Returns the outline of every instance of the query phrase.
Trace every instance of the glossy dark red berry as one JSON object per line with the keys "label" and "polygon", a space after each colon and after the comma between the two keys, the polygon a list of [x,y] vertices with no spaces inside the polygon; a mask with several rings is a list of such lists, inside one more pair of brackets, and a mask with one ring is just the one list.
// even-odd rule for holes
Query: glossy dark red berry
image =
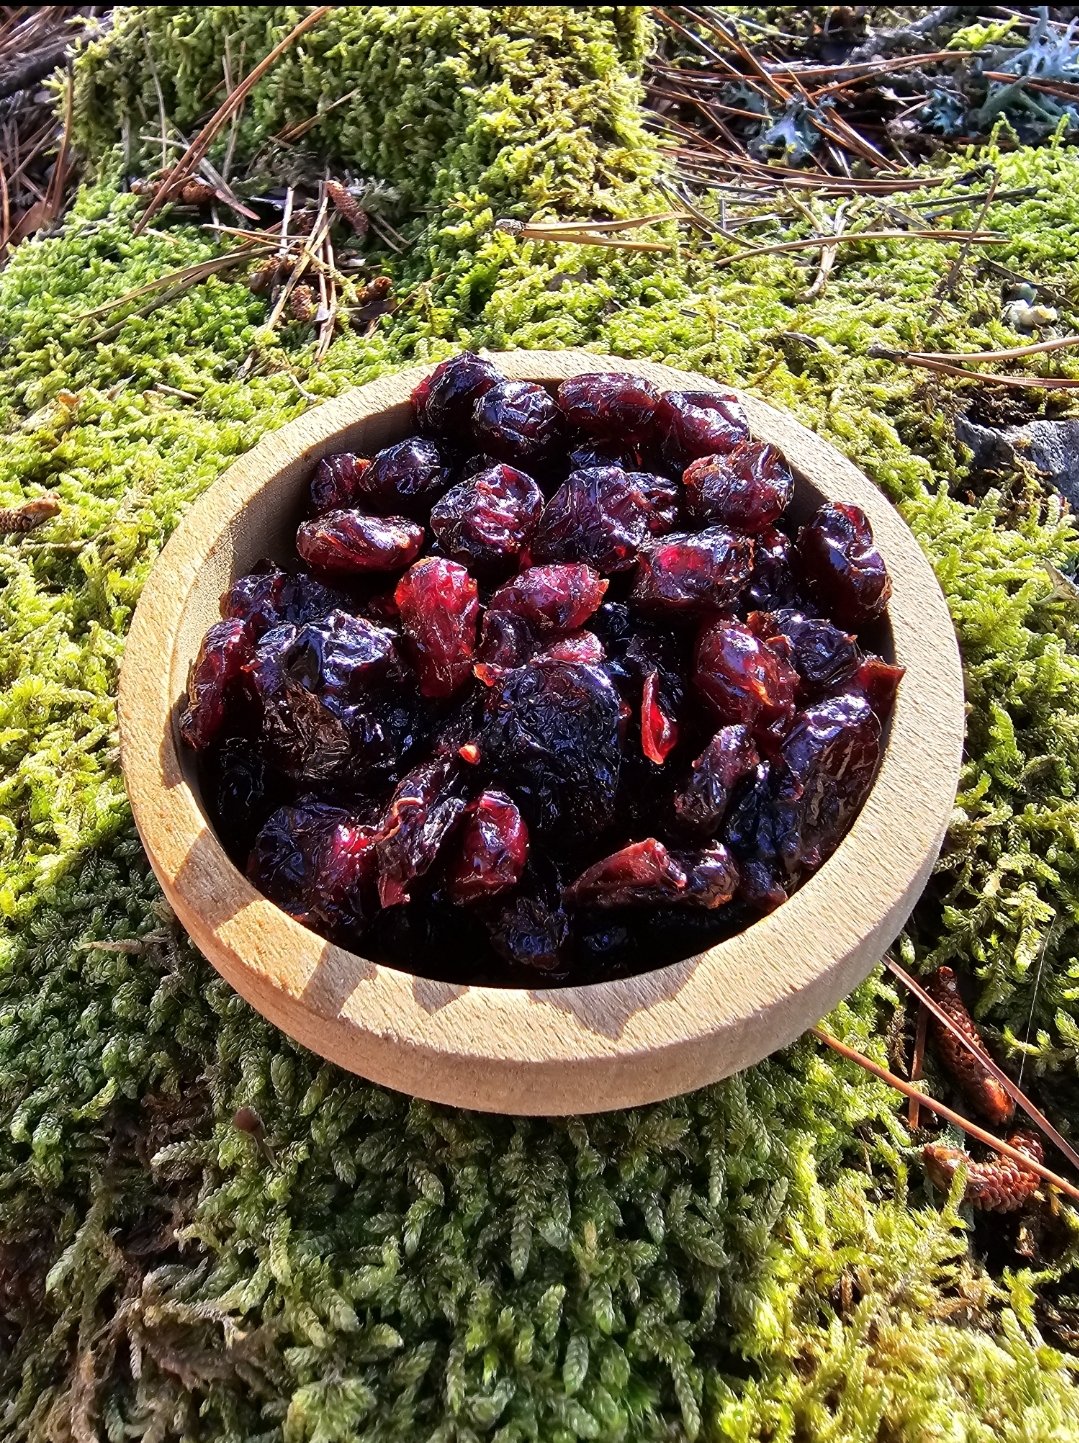
{"label": "glossy dark red berry", "polygon": [[558,661],[538,661],[505,672],[488,691],[481,747],[492,777],[518,800],[530,824],[543,833],[580,837],[593,835],[607,824],[613,813],[621,763],[620,701],[609,679],[599,667]]}
{"label": "glossy dark red berry", "polygon": [[814,699],[829,691],[835,691],[845,679],[853,675],[860,661],[860,654],[855,637],[822,618],[808,617],[792,609],[781,609],[772,613],[753,612],[747,619],[748,628],[763,639],[785,636],[790,643],[789,658],[801,681],[800,694],[806,699]]}
{"label": "glossy dark red berry", "polygon": [[413,884],[427,873],[466,807],[466,801],[459,792],[457,760],[448,758],[421,764],[403,778],[394,791],[378,829],[376,846],[379,874],[379,899],[383,907],[397,906],[409,901]]}
{"label": "glossy dark red berry", "polygon": [[448,488],[451,475],[436,444],[422,437],[412,437],[380,450],[357,478],[355,506],[385,516],[427,516],[432,504]]}
{"label": "glossy dark red berry", "polygon": [[557,400],[571,428],[591,439],[623,444],[640,440],[650,432],[660,396],[656,388],[644,378],[614,373],[589,373],[568,378],[559,385]]}
{"label": "glossy dark red berry", "polygon": [[812,597],[835,623],[855,631],[882,613],[891,594],[891,582],[884,562],[876,546],[868,517],[858,506],[844,503],[826,503],[799,531],[795,555],[800,578]]}
{"label": "glossy dark red berry", "polygon": [[774,528],[770,528],[755,535],[752,573],[743,598],[745,610],[772,610],[778,608],[795,606],[799,598],[792,568],[793,542],[785,533]]}
{"label": "glossy dark red berry", "polygon": [[749,579],[753,554],[753,543],[750,537],[719,527],[712,527],[697,533],[674,533],[643,548],[636,568],[631,596],[636,605],[654,613],[692,616],[731,609],[737,602]]}
{"label": "glossy dark red berry", "polygon": [[894,707],[899,685],[905,673],[904,667],[888,662],[876,654],[868,654],[861,658],[854,672],[843,684],[842,689],[865,697],[877,717],[882,720],[890,716]]}
{"label": "glossy dark red berry", "polygon": [[573,472],[549,500],[529,542],[528,555],[535,562],[585,562],[601,573],[616,573],[633,567],[643,545],[653,536],[671,529],[673,484],[643,474],[639,479],[613,466]]}
{"label": "glossy dark red berry", "polygon": [[731,451],[740,442],[748,439],[749,431],[743,407],[737,397],[731,392],[672,392],[664,394],[657,408],[656,419],[665,459],[680,470],[697,458]]}
{"label": "glossy dark red berry", "polygon": [[306,573],[288,573],[269,563],[264,568],[235,581],[221,599],[221,615],[240,617],[246,621],[253,639],[257,640],[266,631],[284,623],[301,624],[319,619],[344,605],[344,598]]}
{"label": "glossy dark red berry", "polygon": [[180,721],[180,733],[184,742],[196,750],[203,750],[214,740],[224,725],[230,696],[244,669],[253,656],[252,640],[246,621],[237,617],[230,617],[213,624],[207,632],[192,670],[187,693],[187,704]]}
{"label": "glossy dark red berry", "polygon": [[481,576],[501,576],[514,567],[543,510],[543,495],[535,481],[526,474],[509,465],[498,463],[473,474],[450,489],[431,510],[430,525],[441,552],[451,559],[468,566]]}
{"label": "glossy dark red berry", "polygon": [[767,531],[780,519],[793,496],[794,479],[786,460],[776,447],[751,440],[743,440],[725,454],[702,457],[690,463],[685,469],[683,480],[689,514],[704,525],[717,524],[752,533]]}
{"label": "glossy dark red berry", "polygon": [[311,513],[316,516],[332,510],[346,509],[362,504],[359,488],[360,479],[372,464],[369,460],[350,453],[335,453],[320,461],[310,484]]}
{"label": "glossy dark red berry", "polygon": [[474,902],[494,896],[516,886],[523,876],[528,854],[528,831],[517,806],[505,793],[485,790],[470,806],[456,843],[455,853],[447,869],[447,889],[453,900],[462,903]]}
{"label": "glossy dark red berry", "polygon": [[531,566],[495,592],[488,605],[488,616],[499,614],[517,617],[527,625],[536,637],[541,639],[564,635],[581,628],[598,607],[608,587],[608,582],[585,564]]}
{"label": "glossy dark red berry", "polygon": [[715,836],[724,819],[734,791],[738,784],[754,770],[760,759],[749,728],[741,724],[731,724],[718,730],[702,753],[694,760],[690,774],[683,788],[675,794],[674,811],[679,824],[688,831],[703,837]]}
{"label": "glossy dark red berry", "polygon": [[474,406],[479,397],[502,379],[495,365],[466,350],[441,363],[417,385],[412,394],[412,403],[418,429],[425,435],[446,438],[458,443],[469,435]]}
{"label": "glossy dark red berry", "polygon": [[564,421],[554,398],[541,386],[533,382],[499,381],[484,391],[475,404],[472,423],[473,436],[478,448],[506,462],[528,468],[530,464],[541,463],[551,458],[564,440]]}
{"label": "glossy dark red berry", "polygon": [[400,516],[376,517],[354,510],[342,510],[302,523],[297,533],[296,546],[300,556],[312,566],[327,574],[344,578],[363,574],[399,571],[409,565],[419,553],[424,539],[423,527]]}
{"label": "glossy dark red berry", "polygon": [[698,639],[694,667],[694,682],[698,691],[710,704],[717,719],[725,723],[744,723],[753,730],[788,721],[793,715],[798,676],[785,659],[740,622],[720,617],[707,625]]}
{"label": "glossy dark red berry", "polygon": [[269,818],[257,837],[248,864],[248,876],[263,892],[298,920],[323,933],[345,941],[362,923],[373,902],[376,865],[374,847],[375,833],[343,809],[308,799],[294,806],[282,807]]}
{"label": "glossy dark red berry", "polygon": [[629,845],[591,865],[566,889],[566,900],[570,905],[600,907],[653,906],[668,904],[697,906],[711,910],[731,901],[738,884],[738,868],[726,848],[720,843],[699,853],[672,854],[663,843],[653,837]]}
{"label": "glossy dark red berry", "polygon": [[435,556],[414,563],[398,584],[395,595],[402,628],[418,678],[421,694],[431,698],[446,698],[456,692],[470,679],[475,657],[479,610],[477,585],[464,566]]}

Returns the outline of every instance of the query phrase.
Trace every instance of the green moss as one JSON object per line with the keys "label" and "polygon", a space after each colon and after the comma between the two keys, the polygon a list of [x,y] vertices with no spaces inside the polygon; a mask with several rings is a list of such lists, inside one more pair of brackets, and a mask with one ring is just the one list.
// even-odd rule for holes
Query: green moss
{"label": "green moss", "polygon": [[[403,362],[470,345],[580,345],[685,365],[743,385],[792,410],[858,460],[899,504],[938,572],[963,644],[971,722],[963,786],[944,858],[902,944],[909,961],[949,958],[976,979],[985,1017],[1014,1055],[1035,1018],[1026,1061],[1066,1126],[1076,1101],[1076,777],[1079,700],[1076,608],[1045,571],[1078,560],[1071,522],[1021,485],[966,501],[969,479],[950,424],[960,393],[868,354],[873,344],[979,348],[1017,340],[999,321],[999,281],[971,262],[931,321],[946,250],[918,241],[843,248],[824,298],[801,300],[814,263],[785,256],[715,268],[715,253],[687,247],[669,258],[517,243],[493,226],[501,214],[658,208],[632,74],[645,41],[638,7],[344,7],[263,83],[242,129],[243,147],[355,89],[311,141],[325,154],[434,207],[397,216],[413,244],[404,257],[381,255],[406,303],[371,336],[342,335],[320,369],[298,337],[259,341],[266,307],[239,281],[216,278],[147,314],[85,315],[112,298],[214,250],[206,235],[165,222],[133,238],[131,201],[106,181],[84,192],[59,237],[21,246],[0,281],[1,504],[51,487],[65,508],[48,530],[0,546],[0,906],[9,920],[0,967],[0,1326],[5,1435],[184,1438],[561,1439],[1042,1439],[1079,1431],[1072,1360],[1045,1340],[1069,1338],[1072,1215],[1055,1224],[1054,1265],[993,1276],[975,1261],[963,1217],[929,1194],[890,1092],[809,1041],[725,1084],[655,1108],[567,1122],[495,1120],[409,1102],[326,1066],[258,1019],[198,958],[163,910],[132,829],[117,766],[114,695],[123,638],[147,570],[186,505],[262,433],[321,398]],[[147,38],[169,110],[188,131],[217,77],[226,33],[251,64],[300,12],[261,7],[156,7],[122,12],[117,33],[79,62],[80,137],[109,170],[114,139],[156,114],[157,93],[138,57]],[[1033,183],[1037,195],[993,208],[1000,262],[1067,288],[1077,260],[1079,159],[1063,149],[996,155],[1002,190]],[[880,1058],[896,998],[874,979],[829,1024]],[[272,1162],[230,1120],[241,1103],[260,1111]],[[241,381],[238,365],[259,342],[265,370]],[[399,138],[429,119],[420,151],[404,155]]]}

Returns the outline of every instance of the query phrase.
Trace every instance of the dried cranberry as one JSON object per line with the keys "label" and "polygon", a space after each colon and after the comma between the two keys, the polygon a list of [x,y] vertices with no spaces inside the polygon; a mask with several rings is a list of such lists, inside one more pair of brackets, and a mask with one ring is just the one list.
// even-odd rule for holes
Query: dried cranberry
{"label": "dried cranberry", "polygon": [[382,907],[401,905],[409,900],[411,884],[429,870],[447,838],[464,811],[466,804],[457,784],[457,767],[453,760],[447,758],[420,764],[398,783],[381,822],[376,848],[379,870],[379,897]]}
{"label": "dried cranberry", "polygon": [[217,833],[232,860],[243,866],[255,834],[278,804],[277,794],[280,790],[274,783],[261,750],[253,740],[245,736],[230,736],[212,747],[206,755],[206,778],[203,793],[207,799]]}
{"label": "dried cranberry", "polygon": [[657,839],[649,838],[641,842],[633,843],[587,868],[566,890],[566,901],[576,906],[589,905],[594,907],[651,906],[672,903],[714,909],[730,901],[738,885],[738,869],[726,848],[721,843],[702,852],[675,856]]}
{"label": "dried cranberry", "polygon": [[401,682],[402,670],[393,633],[366,620],[341,611],[335,611],[319,621],[310,623],[298,629],[282,660],[287,672],[311,691],[348,701],[357,701],[369,691]]}
{"label": "dried cranberry", "polygon": [[796,562],[802,580],[814,598],[837,624],[855,630],[883,612],[891,593],[891,582],[884,562],[874,543],[871,524],[859,506],[842,503],[825,503],[800,530],[795,550]]}
{"label": "dried cranberry", "polygon": [[425,538],[422,527],[400,516],[374,517],[355,510],[340,510],[303,523],[297,532],[296,545],[300,556],[311,565],[325,572],[344,577],[366,573],[403,570],[418,554]]}
{"label": "dried cranberry", "polygon": [[497,590],[490,600],[488,614],[497,613],[518,617],[529,626],[538,639],[563,635],[582,627],[599,605],[609,584],[586,564],[567,564],[531,567]]}
{"label": "dried cranberry", "polygon": [[399,582],[395,594],[403,632],[407,638],[423,696],[442,699],[451,695],[470,678],[475,652],[479,611],[477,585],[464,567],[452,561],[431,557],[415,563]]}
{"label": "dried cranberry", "polygon": [[768,530],[780,518],[793,496],[794,478],[784,457],[777,447],[746,439],[724,455],[705,456],[694,461],[686,468],[683,477],[689,513],[704,524],[718,524],[753,533]]}
{"label": "dried cranberry", "polygon": [[646,380],[632,375],[600,372],[577,375],[562,382],[557,393],[557,400],[570,426],[584,435],[602,441],[631,442],[643,438],[650,430],[659,400],[658,390]]}
{"label": "dried cranberry", "polygon": [[212,625],[207,631],[192,670],[187,692],[187,705],[179,723],[182,740],[195,750],[203,750],[213,741],[224,725],[230,699],[245,667],[253,657],[252,639],[246,621],[238,617],[228,617]]}
{"label": "dried cranberry", "polygon": [[663,438],[662,444],[664,457],[673,465],[683,468],[696,458],[729,452],[750,434],[742,404],[734,393],[713,391],[693,392],[670,391],[662,395],[656,414],[657,425]]}
{"label": "dried cranberry", "polygon": [[593,632],[586,630],[571,634],[555,642],[536,655],[536,660],[563,661],[594,665],[602,663],[605,658],[605,651],[602,643]]}
{"label": "dried cranberry", "polygon": [[472,422],[473,436],[481,448],[501,460],[524,466],[549,459],[563,441],[563,420],[556,402],[542,386],[532,382],[498,381],[483,392],[475,403]]}
{"label": "dried cranberry", "polygon": [[468,433],[475,403],[484,392],[502,379],[494,364],[466,350],[441,363],[414,388],[411,399],[418,429],[424,434],[437,437],[442,436],[455,441],[463,439]]}
{"label": "dried cranberry", "polygon": [[256,839],[248,865],[249,878],[282,909],[324,935],[340,939],[359,929],[372,900],[375,872],[374,832],[342,809],[308,799],[295,806],[282,807],[269,818]]}
{"label": "dried cranberry", "polygon": [[790,659],[801,680],[803,693],[809,700],[836,688],[841,681],[850,676],[858,665],[860,656],[855,637],[823,619],[807,617],[792,609],[782,609],[773,613],[753,612],[747,619],[748,628],[763,639],[782,635],[791,642]]}
{"label": "dried cranberry", "polygon": [[753,553],[753,539],[714,526],[698,533],[673,533],[662,540],[649,543],[641,552],[631,593],[632,601],[649,610],[689,615],[732,608],[749,579]]}
{"label": "dried cranberry", "polygon": [[791,875],[818,867],[835,849],[867,797],[880,759],[880,724],[864,697],[845,695],[819,701],[798,714],[785,739],[776,796],[778,812],[777,833],[781,858]]}
{"label": "dried cranberry", "polygon": [[678,743],[680,731],[674,707],[664,696],[662,682],[659,671],[653,671],[645,678],[642,691],[640,727],[643,753],[648,759],[661,766]]}
{"label": "dried cranberry", "polygon": [[245,674],[257,698],[261,714],[261,737],[271,761],[286,775],[297,779],[318,780],[341,775],[351,758],[352,744],[345,722],[288,669],[289,654],[297,633],[296,627],[286,625],[267,632],[260,641],[253,658],[245,668]]}
{"label": "dried cranberry", "polygon": [[338,453],[326,457],[320,461],[310,484],[311,514],[318,515],[334,510],[350,508],[360,503],[359,481],[372,463],[368,460],[351,453]]}
{"label": "dried cranberry", "polygon": [[473,475],[452,488],[433,508],[430,519],[431,529],[443,554],[472,568],[484,576],[503,574],[513,566],[543,509],[543,494],[531,477],[509,465],[496,464]]}
{"label": "dried cranberry", "polygon": [[378,451],[369,466],[358,476],[356,504],[365,510],[389,516],[409,515],[424,516],[429,512],[432,502],[444,492],[449,484],[450,476],[438,448],[432,441],[419,437],[411,437]]}
{"label": "dried cranberry", "polygon": [[882,721],[890,715],[894,707],[899,684],[905,674],[905,667],[889,663],[876,654],[868,654],[861,659],[853,675],[843,683],[842,690],[864,696],[877,717]]}
{"label": "dried cranberry", "polygon": [[305,573],[289,574],[268,563],[266,568],[238,579],[222,597],[221,608],[223,616],[237,616],[246,619],[252,638],[257,640],[268,630],[284,623],[300,624],[318,619],[343,606],[343,597]]}
{"label": "dried cranberry", "polygon": [[550,870],[529,866],[519,886],[507,897],[498,899],[486,919],[491,942],[495,950],[506,962],[528,974],[538,972],[550,978],[565,968],[564,951],[569,935],[569,922],[562,905],[557,879]]}
{"label": "dried cranberry", "polygon": [[487,696],[487,716],[480,744],[492,775],[518,798],[528,819],[539,830],[583,839],[593,835],[610,821],[618,785],[621,760],[619,698],[609,679],[598,667],[546,660],[507,671],[495,681]]}
{"label": "dried cranberry", "polygon": [[768,529],[755,536],[752,574],[744,598],[745,603],[749,609],[767,610],[793,606],[797,603],[797,593],[792,569],[793,543],[785,533],[775,529]]}
{"label": "dried cranberry", "polygon": [[719,719],[727,723],[745,723],[753,729],[787,721],[793,715],[797,675],[783,657],[740,622],[720,618],[707,625],[698,639],[695,661],[694,680],[696,687],[710,703]]}
{"label": "dried cranberry", "polygon": [[527,621],[520,616],[488,608],[484,614],[479,645],[477,654],[482,665],[489,668],[502,669],[523,665],[535,652],[539,644]]}
{"label": "dried cranberry", "polygon": [[[633,567],[642,545],[655,533],[651,524],[656,508],[652,497],[621,469],[610,467],[574,472],[548,501],[529,544],[529,557],[536,562],[585,562],[601,572],[615,573]],[[655,518],[660,534],[668,528],[665,514]],[[657,478],[645,477],[646,482],[660,484]]]}
{"label": "dried cranberry", "polygon": [[701,836],[714,836],[724,819],[735,787],[758,766],[759,756],[747,726],[735,724],[721,728],[693,763],[690,776],[684,787],[674,797],[674,811],[678,822],[688,831]]}
{"label": "dried cranberry", "polygon": [[457,902],[466,903],[493,896],[517,885],[524,871],[528,853],[528,832],[517,805],[502,792],[484,791],[470,807],[457,844],[456,854],[448,869],[447,885],[450,896]]}
{"label": "dried cranberry", "polygon": [[639,471],[645,466],[649,453],[646,447],[620,444],[616,442],[598,443],[593,442],[576,447],[568,453],[568,467],[571,472],[576,470],[614,467],[629,472]]}

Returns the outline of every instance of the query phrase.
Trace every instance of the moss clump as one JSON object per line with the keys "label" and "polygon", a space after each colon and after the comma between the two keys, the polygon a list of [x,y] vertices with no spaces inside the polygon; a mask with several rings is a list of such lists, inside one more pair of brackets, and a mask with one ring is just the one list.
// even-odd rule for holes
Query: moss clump
{"label": "moss clump", "polygon": [[[756,1439],[1039,1439],[1079,1432],[1079,1398],[1062,1345],[1075,1335],[1070,1214],[1054,1227],[1054,1264],[991,1276],[973,1259],[963,1218],[928,1195],[891,1093],[808,1042],[724,1085],[661,1106],[597,1119],[517,1123],[414,1104],[327,1067],[259,1020],[195,955],[163,910],[130,824],[117,768],[113,696],[123,637],[148,568],[185,506],[262,433],[344,386],[459,345],[583,345],[700,368],[786,405],[860,461],[899,503],[938,571],[963,643],[971,710],[967,769],[947,852],[903,944],[915,961],[947,956],[979,980],[983,1011],[1006,1042],[1037,1022],[1028,1054],[1065,1126],[1075,1099],[1076,611],[1044,569],[1073,567],[1077,537],[1066,517],[1021,488],[973,501],[949,419],[956,395],[867,355],[872,342],[982,348],[1013,338],[1000,323],[998,283],[971,267],[930,324],[942,251],[925,243],[845,248],[823,299],[801,301],[807,273],[788,256],[716,271],[707,252],[655,258],[514,243],[493,221],[521,209],[657,208],[646,184],[657,165],[632,102],[640,19],[625,8],[372,7],[334,12],[334,43],[293,57],[288,89],[255,93],[244,144],[345,94],[364,125],[346,136],[328,116],[319,143],[350,167],[407,189],[410,169],[383,144],[418,117],[448,118],[423,180],[442,197],[433,211],[404,219],[412,249],[384,259],[407,303],[371,336],[343,335],[320,369],[297,337],[264,343],[265,306],[241,284],[217,278],[146,315],[79,316],[212,248],[205,235],[169,225],[133,239],[131,202],[106,181],[83,194],[59,237],[21,247],[0,279],[2,502],[52,487],[65,507],[50,529],[1,547],[0,858],[7,929],[0,975],[0,1387],[7,1435],[244,1439]],[[265,7],[124,11],[117,33],[80,63],[83,141],[104,156],[143,91],[134,60],[145,35],[181,127],[217,80],[223,33],[242,33],[250,64],[300,13]],[[1076,259],[1079,160],[1053,150],[996,157],[1003,190],[1033,182],[1038,196],[994,208],[1001,262],[1049,281]],[[894,996],[875,980],[835,1013],[830,1025],[880,1057]],[[230,1120],[240,1104],[259,1110],[270,1157]],[[238,364],[258,344],[263,371],[241,381]],[[415,91],[387,90],[390,74],[417,76]]]}

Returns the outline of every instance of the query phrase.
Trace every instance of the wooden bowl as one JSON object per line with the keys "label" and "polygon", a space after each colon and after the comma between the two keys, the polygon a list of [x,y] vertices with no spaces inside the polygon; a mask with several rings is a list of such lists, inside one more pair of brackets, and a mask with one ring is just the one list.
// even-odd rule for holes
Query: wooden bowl
{"label": "wooden bowl", "polygon": [[[555,989],[497,989],[426,980],[371,961],[329,943],[277,909],[231,864],[206,819],[192,758],[179,743],[177,723],[191,663],[224,589],[261,557],[289,558],[303,490],[316,460],[336,450],[371,452],[408,434],[411,390],[430,367],[414,367],[351,391],[270,435],[234,465],[187,514],[152,571],[134,618],[122,671],[119,702],[123,768],[137,828],[167,899],[205,957],[256,1009],[314,1051],[374,1081],[435,1101],[508,1114],[561,1114],[604,1110],[658,1100],[732,1074],[796,1038],[866,976],[898,933],[931,872],[953,806],[963,738],[963,687],[955,634],[932,571],[898,513],[850,461],[802,426],[753,397],[742,397],[755,435],[782,448],[799,477],[794,516],[806,516],[824,497],[856,503],[866,510],[895,585],[889,611],[874,644],[906,667],[876,782],[858,818],[832,858],[780,909],[701,955],[627,980]],[[508,377],[549,382],[600,369],[634,372],[667,389],[716,389],[709,379],[665,367],[572,350],[511,352],[494,358]]]}

